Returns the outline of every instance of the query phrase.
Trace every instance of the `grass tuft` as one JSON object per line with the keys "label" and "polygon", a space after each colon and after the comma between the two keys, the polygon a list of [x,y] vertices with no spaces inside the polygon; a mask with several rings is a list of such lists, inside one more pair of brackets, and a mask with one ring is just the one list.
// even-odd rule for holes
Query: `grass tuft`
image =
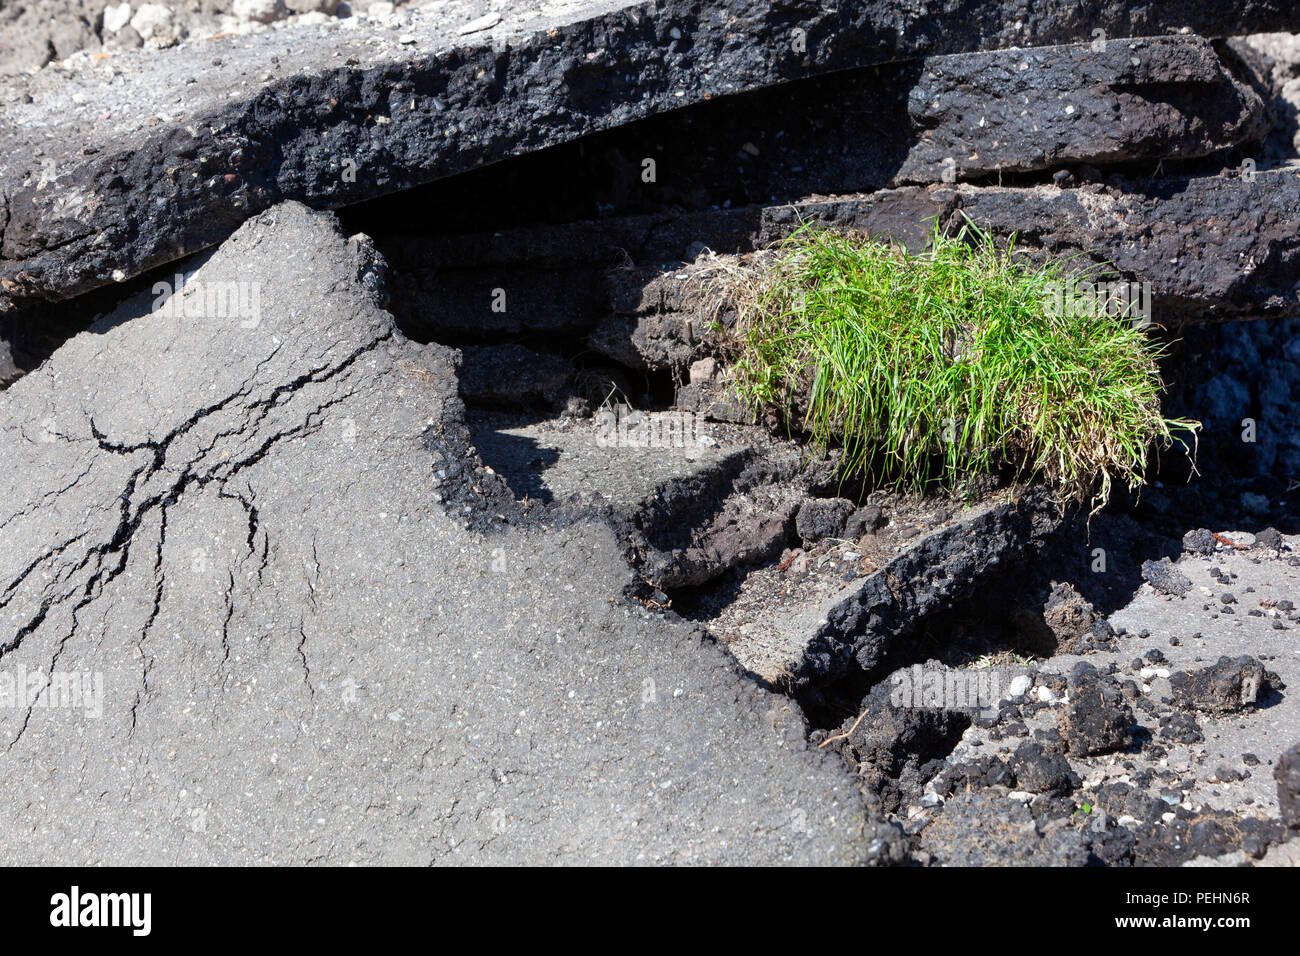
{"label": "grass tuft", "polygon": [[1198,423],[1161,416],[1159,361],[1163,350],[1127,317],[1046,314],[1046,283],[1068,279],[1065,262],[1032,263],[1014,253],[1014,239],[1003,248],[969,222],[954,236],[935,231],[930,249],[921,255],[858,235],[804,227],[779,246],[768,269],[733,286],[736,385],[742,397],[803,424],[817,445],[842,447],[844,474],[861,473],[903,490],[922,492],[937,482],[958,488],[973,476],[1011,469],[1020,477],[1037,476],[1054,486],[1064,499],[1104,506],[1116,480],[1136,490],[1151,447],[1188,446],[1180,432],[1193,439]]}

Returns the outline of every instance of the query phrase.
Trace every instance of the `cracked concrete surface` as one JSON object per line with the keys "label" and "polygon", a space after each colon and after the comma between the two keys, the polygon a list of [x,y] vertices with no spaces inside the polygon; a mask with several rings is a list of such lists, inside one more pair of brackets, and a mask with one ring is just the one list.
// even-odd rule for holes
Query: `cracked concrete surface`
{"label": "cracked concrete surface", "polygon": [[[365,240],[343,238],[329,215],[286,203],[250,221],[190,277],[171,311],[105,319],[7,392],[0,413],[2,552],[0,556],[0,675],[102,674],[102,717],[60,695],[62,685],[0,699],[1,847],[10,863],[854,862],[889,853],[891,831],[868,822],[844,765],[809,749],[798,708],[741,677],[727,654],[684,625],[668,623],[618,599],[631,576],[617,540],[603,523],[477,535],[449,516],[422,435],[460,423],[451,350],[406,342],[377,303],[381,267]],[[205,290],[233,280],[260,287],[258,315],[198,314]]]}
{"label": "cracked concrete surface", "polygon": [[[1293,320],[1249,340],[1226,321],[1298,314],[1296,223],[1300,216],[1288,45],[1272,65],[1226,34],[1300,26],[1295,4],[1025,0],[892,0],[759,4],[746,0],[449,0],[424,9],[205,39],[167,50],[80,52],[29,74],[0,76],[0,627],[0,847],[14,864],[859,863],[1160,864],[1287,855],[1287,746],[1295,740],[1297,522],[1286,458]],[[968,218],[1041,258],[1079,253],[1148,284],[1159,325],[1195,322],[1165,381],[1195,373],[1169,406],[1205,420],[1206,481],[1117,502],[1097,522],[1115,559],[1110,578],[1073,552],[1093,540],[1041,495],[983,489],[908,503],[837,476],[726,396],[728,307],[714,308],[710,275],[761,266],[761,249],[807,221],[921,244]],[[665,409],[672,405],[683,447],[606,447],[609,402]],[[1001,700],[892,698],[897,677],[932,672],[968,691],[1013,663]],[[1262,517],[1255,546],[1184,524],[1224,510]],[[627,190],[650,143],[664,188]],[[1262,426],[1260,448],[1238,456],[1235,422],[1248,414]]]}

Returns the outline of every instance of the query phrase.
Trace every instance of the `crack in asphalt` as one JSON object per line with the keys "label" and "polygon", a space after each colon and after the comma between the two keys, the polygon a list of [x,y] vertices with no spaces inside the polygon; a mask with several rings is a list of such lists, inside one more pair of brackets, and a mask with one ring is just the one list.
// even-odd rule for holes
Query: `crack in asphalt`
{"label": "crack in asphalt", "polygon": [[[282,347],[278,346],[259,363],[236,391],[192,414],[162,438],[131,444],[112,442],[87,414],[90,429],[100,451],[118,455],[147,454],[147,460],[132,472],[118,498],[118,521],[108,541],[94,546],[45,586],[40,607],[0,650],[0,659],[18,649],[45,621],[51,611],[79,593],[69,630],[57,641],[51,661],[51,675],[68,641],[77,633],[79,612],[99,597],[127,568],[138,532],[156,508],[159,515],[159,531],[154,564],[155,585],[153,605],[137,642],[143,662],[142,685],[131,708],[131,735],[136,727],[137,709],[149,693],[148,675],[152,660],[144,645],[161,610],[166,581],[163,569],[168,510],[191,485],[200,488],[216,483],[219,496],[239,501],[248,517],[247,557],[255,555],[259,517],[250,486],[250,498],[226,491],[226,482],[260,461],[280,442],[315,432],[324,411],[349,399],[356,391],[347,390],[307,409],[294,426],[276,430],[242,456],[232,460],[227,456],[208,467],[207,460],[222,439],[256,437],[269,416],[309,386],[321,384],[346,373],[360,358],[393,336],[385,331],[334,363],[318,366],[272,389],[266,397],[245,404],[241,424],[222,430],[190,457],[178,471],[168,467],[168,456],[179,440],[205,421],[251,395],[257,375]],[[85,531],[43,552],[6,586],[0,608],[7,606],[18,589],[38,567],[62,554],[92,532]],[[48,592],[54,585],[74,577],[93,563],[94,568],[83,586],[74,586],[55,597]],[[137,496],[157,474],[176,475],[165,488],[137,503]],[[229,623],[233,615],[233,573],[222,640],[227,661],[229,657]],[[22,737],[41,696],[39,692],[27,709],[23,723],[6,749],[11,750]],[[263,532],[261,564],[258,573],[259,585],[269,557],[269,541]]]}

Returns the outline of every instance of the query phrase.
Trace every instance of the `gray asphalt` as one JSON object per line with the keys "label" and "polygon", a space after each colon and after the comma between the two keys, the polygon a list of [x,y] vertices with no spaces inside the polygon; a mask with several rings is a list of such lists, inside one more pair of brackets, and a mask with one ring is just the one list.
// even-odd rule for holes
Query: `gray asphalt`
{"label": "gray asphalt", "polygon": [[[1300,651],[1296,624],[1268,602],[1300,601],[1300,569],[1288,563],[1289,553],[1222,548],[1211,557],[1184,552],[1175,566],[1193,582],[1193,589],[1183,598],[1163,594],[1144,583],[1128,603],[1108,617],[1113,626],[1125,630],[1114,650],[1092,652],[1085,656],[1059,655],[1034,665],[1044,673],[1068,674],[1075,664],[1084,660],[1103,671],[1111,662],[1120,666],[1120,678],[1133,677],[1151,701],[1176,698],[1167,676],[1173,672],[1200,670],[1226,657],[1254,656],[1289,688],[1256,706],[1225,715],[1194,714],[1205,739],[1193,745],[1157,738],[1169,753],[1154,761],[1145,753],[1117,753],[1073,761],[1087,788],[1153,768],[1177,772],[1188,805],[1274,818],[1278,816],[1277,788],[1272,771],[1280,754],[1300,739]],[[991,742],[985,730],[972,726],[950,759],[956,762],[974,755],[1015,749],[1022,736]],[[1061,702],[1027,720],[1030,729],[1055,727]],[[1131,662],[1153,650],[1162,652],[1164,663],[1144,662],[1148,676],[1130,672]],[[1251,545],[1254,535],[1232,529],[1221,529],[1226,540]],[[1221,782],[1216,772],[1224,766],[1249,775],[1241,781]],[[1238,576],[1227,585],[1214,581],[1208,572],[1213,566]],[[1224,613],[1220,598],[1227,591],[1234,595],[1233,613]],[[1137,710],[1138,723],[1154,730],[1152,717]],[[1300,536],[1282,536],[1293,552],[1300,546]],[[1259,758],[1256,766],[1245,763],[1244,753]],[[1261,611],[1263,616],[1249,616],[1251,610]]]}
{"label": "gray asphalt", "polygon": [[447,350],[405,342],[376,303],[369,250],[339,235],[331,216],[288,203],[248,223],[186,282],[192,296],[223,280],[259,284],[261,315],[146,316],[77,336],[0,403],[0,529],[0,674],[103,675],[102,707],[49,686],[32,701],[12,695],[0,707],[0,849],[9,863],[854,863],[879,849],[844,766],[809,749],[798,710],[741,677],[723,650],[620,600],[630,571],[604,525],[480,537],[446,515],[422,432],[451,426],[462,412]]}

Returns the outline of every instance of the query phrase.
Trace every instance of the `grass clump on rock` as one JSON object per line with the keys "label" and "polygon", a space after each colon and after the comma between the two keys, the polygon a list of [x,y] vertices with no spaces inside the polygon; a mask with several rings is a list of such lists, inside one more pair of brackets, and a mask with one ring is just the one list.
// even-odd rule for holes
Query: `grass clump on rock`
{"label": "grass clump on rock", "polygon": [[818,446],[841,446],[844,473],[863,473],[904,490],[922,492],[936,482],[959,487],[974,476],[1010,471],[1049,482],[1065,499],[1104,506],[1115,480],[1138,488],[1150,448],[1167,448],[1181,431],[1193,436],[1197,423],[1163,418],[1160,410],[1159,348],[1129,317],[1092,314],[1050,314],[1045,302],[1050,283],[1069,280],[1061,262],[1036,264],[1014,254],[1014,240],[1003,249],[969,223],[952,237],[936,230],[930,248],[922,255],[858,235],[804,227],[784,242],[763,274],[734,290],[738,306],[735,375],[740,395],[753,403],[782,412],[792,424],[801,422]]}

